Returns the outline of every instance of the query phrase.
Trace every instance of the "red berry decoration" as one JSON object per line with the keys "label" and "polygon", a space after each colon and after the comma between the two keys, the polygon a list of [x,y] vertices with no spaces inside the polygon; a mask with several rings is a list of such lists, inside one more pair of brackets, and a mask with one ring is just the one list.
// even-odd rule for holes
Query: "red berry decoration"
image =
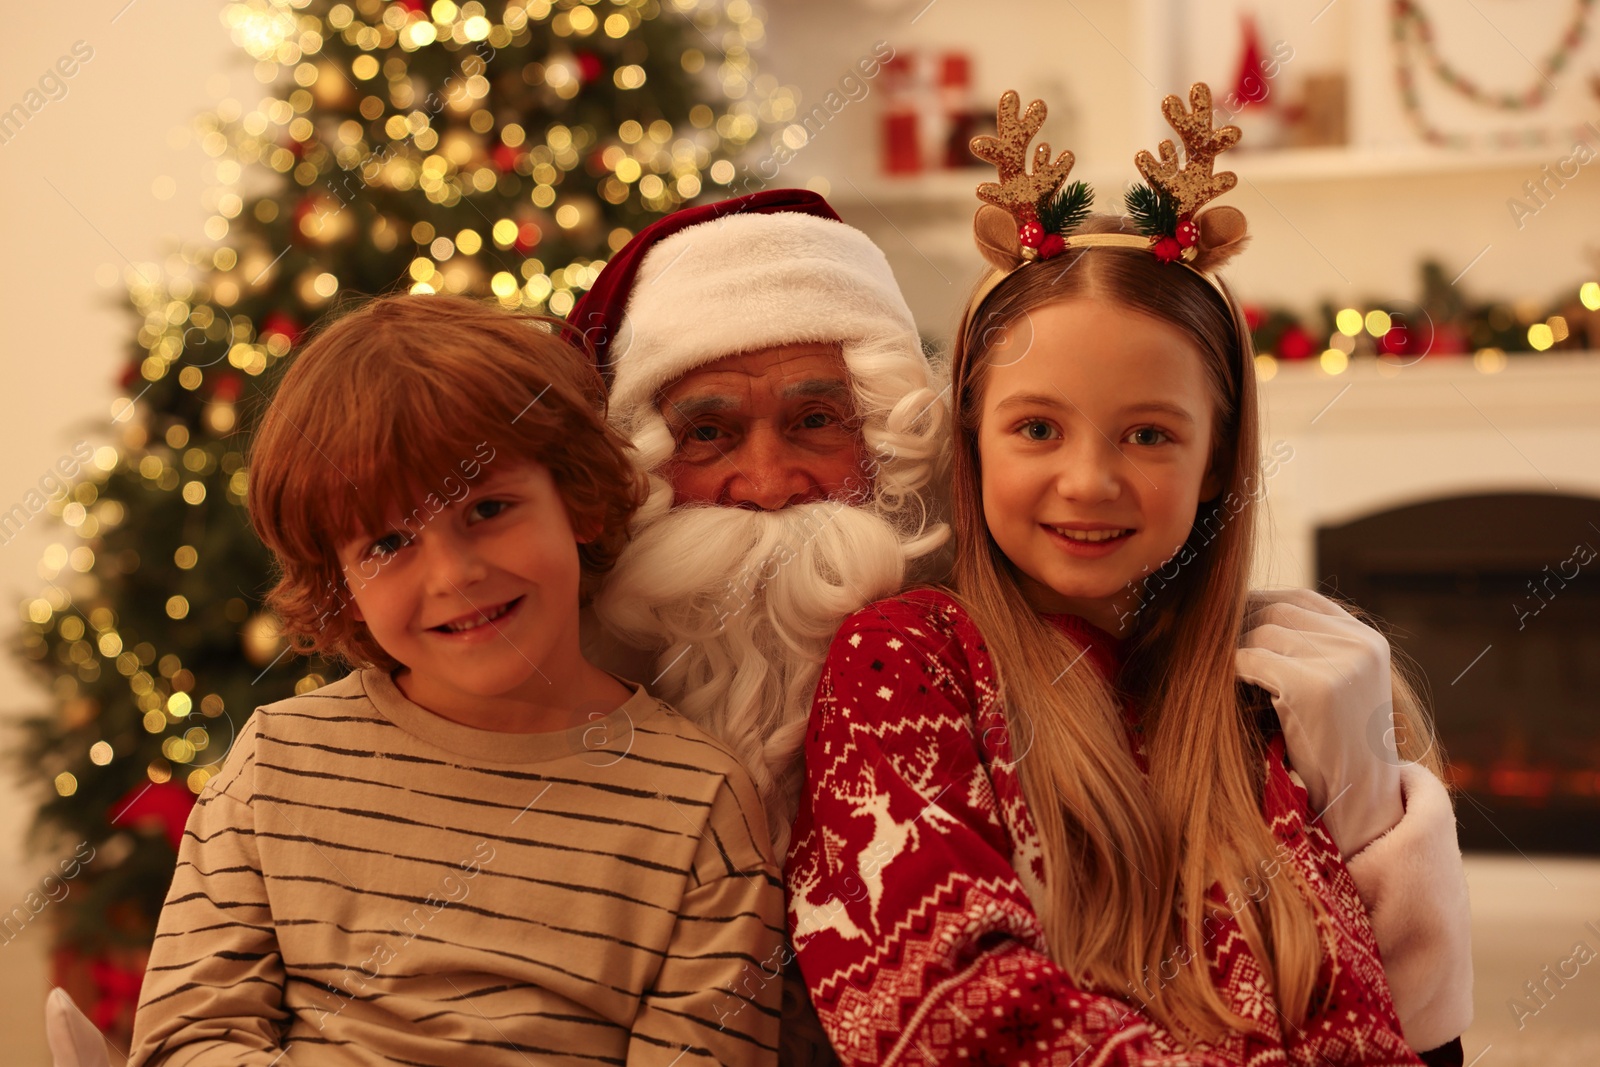
{"label": "red berry decoration", "polygon": [[1066,247],[1064,238],[1057,234],[1048,234],[1043,237],[1038,246],[1037,252],[1040,259],[1049,259],[1060,254],[1065,251]]}
{"label": "red berry decoration", "polygon": [[1152,250],[1157,259],[1164,263],[1179,260],[1184,249],[1176,237],[1163,237],[1156,241]]}
{"label": "red berry decoration", "polygon": [[1184,220],[1179,223],[1175,232],[1176,241],[1184,248],[1189,248],[1195,246],[1198,236],[1198,229],[1192,220]]}
{"label": "red berry decoration", "polygon": [[1036,221],[1029,221],[1020,226],[1018,235],[1020,243],[1025,247],[1038,249],[1045,236],[1042,226]]}

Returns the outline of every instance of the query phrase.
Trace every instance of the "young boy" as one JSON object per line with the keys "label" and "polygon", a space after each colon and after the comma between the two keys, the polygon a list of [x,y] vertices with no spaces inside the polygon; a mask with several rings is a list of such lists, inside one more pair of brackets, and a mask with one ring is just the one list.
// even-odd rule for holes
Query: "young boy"
{"label": "young boy", "polygon": [[250,464],[250,518],[282,569],[268,600],[299,650],[338,656],[359,669],[333,684],[256,710],[191,816],[142,989],[130,1065],[293,1064],[768,1064],[776,1061],[779,983],[749,980],[780,945],[783,897],[760,802],[738,760],[667,706],[585,661],[578,649],[579,602],[614,560],[641,492],[624,446],[605,425],[602,381],[581,355],[542,325],[459,297],[405,295],[374,300],[322,332],[293,363],[257,431]]}

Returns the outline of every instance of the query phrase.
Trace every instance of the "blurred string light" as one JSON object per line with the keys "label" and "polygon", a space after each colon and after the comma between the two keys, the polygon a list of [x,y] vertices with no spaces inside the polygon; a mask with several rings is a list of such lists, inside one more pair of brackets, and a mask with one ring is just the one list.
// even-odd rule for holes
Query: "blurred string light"
{"label": "blurred string light", "polygon": [[[296,223],[307,239],[328,244],[347,238],[355,212],[340,209],[346,189],[405,192],[415,189],[445,207],[494,188],[502,171],[527,179],[524,215],[486,217],[484,229],[496,233],[495,246],[527,254],[552,230],[581,231],[597,218],[595,198],[653,213],[668,212],[718,186],[733,194],[741,172],[734,162],[765,128],[775,145],[805,137],[794,124],[798,95],[755,70],[749,50],[764,39],[764,20],[746,0],[609,0],[591,5],[573,0],[526,0],[508,5],[495,19],[481,3],[340,3],[320,17],[305,10],[308,0],[251,0],[227,5],[222,16],[235,42],[256,60],[256,78],[285,89],[249,110],[222,107],[201,127],[201,146],[213,156],[273,167],[307,189],[312,202]],[[587,40],[628,41],[650,19],[682,20],[691,46],[674,57],[684,73],[705,78],[721,88],[724,101],[693,106],[688,127],[627,119],[612,130],[554,122],[539,131],[490,112],[485,53],[503,67],[498,50],[525,46],[536,29],[565,44],[522,64],[522,81],[570,101],[597,72]],[[605,263],[579,259],[527,274],[513,285],[457,244],[455,257],[430,253],[411,267],[412,292],[490,291],[505,305],[562,315]],[[456,69],[453,76],[430,90],[412,75],[410,61],[427,49],[446,49]],[[241,248],[239,265],[211,294],[225,305],[240,300],[240,276],[271,268],[258,252]],[[608,78],[623,93],[644,90],[650,81],[646,65],[637,59],[617,65]],[[332,300],[341,287],[337,276],[325,274],[303,282],[308,305]],[[274,356],[247,339],[237,366],[260,375]],[[210,222],[218,240],[241,208],[234,198]],[[380,220],[369,239],[393,249],[398,225]],[[610,251],[620,248],[632,234],[614,229],[605,240]],[[597,160],[604,168],[598,180],[586,172]],[[355,50],[347,63],[333,55]]]}

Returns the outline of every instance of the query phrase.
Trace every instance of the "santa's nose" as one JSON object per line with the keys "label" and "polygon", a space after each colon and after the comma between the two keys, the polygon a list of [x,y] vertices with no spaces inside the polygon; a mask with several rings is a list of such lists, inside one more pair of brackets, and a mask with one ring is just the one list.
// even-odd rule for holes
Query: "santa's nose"
{"label": "santa's nose", "polygon": [[730,505],[769,511],[824,499],[827,491],[809,470],[805,453],[776,433],[758,432],[751,434],[734,458],[737,469],[727,486],[726,503]]}

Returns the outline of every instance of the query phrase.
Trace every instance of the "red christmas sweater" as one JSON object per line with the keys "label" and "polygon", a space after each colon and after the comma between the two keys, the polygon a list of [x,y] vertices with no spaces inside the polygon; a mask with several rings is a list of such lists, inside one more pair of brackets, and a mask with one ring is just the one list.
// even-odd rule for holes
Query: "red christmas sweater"
{"label": "red christmas sweater", "polygon": [[[1336,953],[1323,961],[1318,993],[1331,988],[1329,1003],[1296,1031],[1280,1015],[1263,968],[1230,918],[1212,925],[1207,957],[1212,978],[1234,1010],[1256,1027],[1214,1046],[1187,1049],[1136,1009],[1131,993],[1083,987],[1048,957],[1037,905],[1043,898],[1043,858],[1012,758],[991,659],[973,622],[954,600],[933,590],[872,604],[847,620],[832,643],[817,692],[806,743],[807,782],[787,864],[789,932],[815,1008],[841,1060],[848,1065],[936,1064],[1086,1067],[1150,1065],[1385,1065],[1422,1063],[1403,1039],[1367,915],[1334,843],[1311,821],[1306,794],[1286,773],[1281,738],[1270,745],[1262,812],[1279,844],[1275,865],[1294,864],[1327,906]],[[1115,640],[1073,616],[1047,616],[1078,643],[1103,674],[1117,670]]]}

